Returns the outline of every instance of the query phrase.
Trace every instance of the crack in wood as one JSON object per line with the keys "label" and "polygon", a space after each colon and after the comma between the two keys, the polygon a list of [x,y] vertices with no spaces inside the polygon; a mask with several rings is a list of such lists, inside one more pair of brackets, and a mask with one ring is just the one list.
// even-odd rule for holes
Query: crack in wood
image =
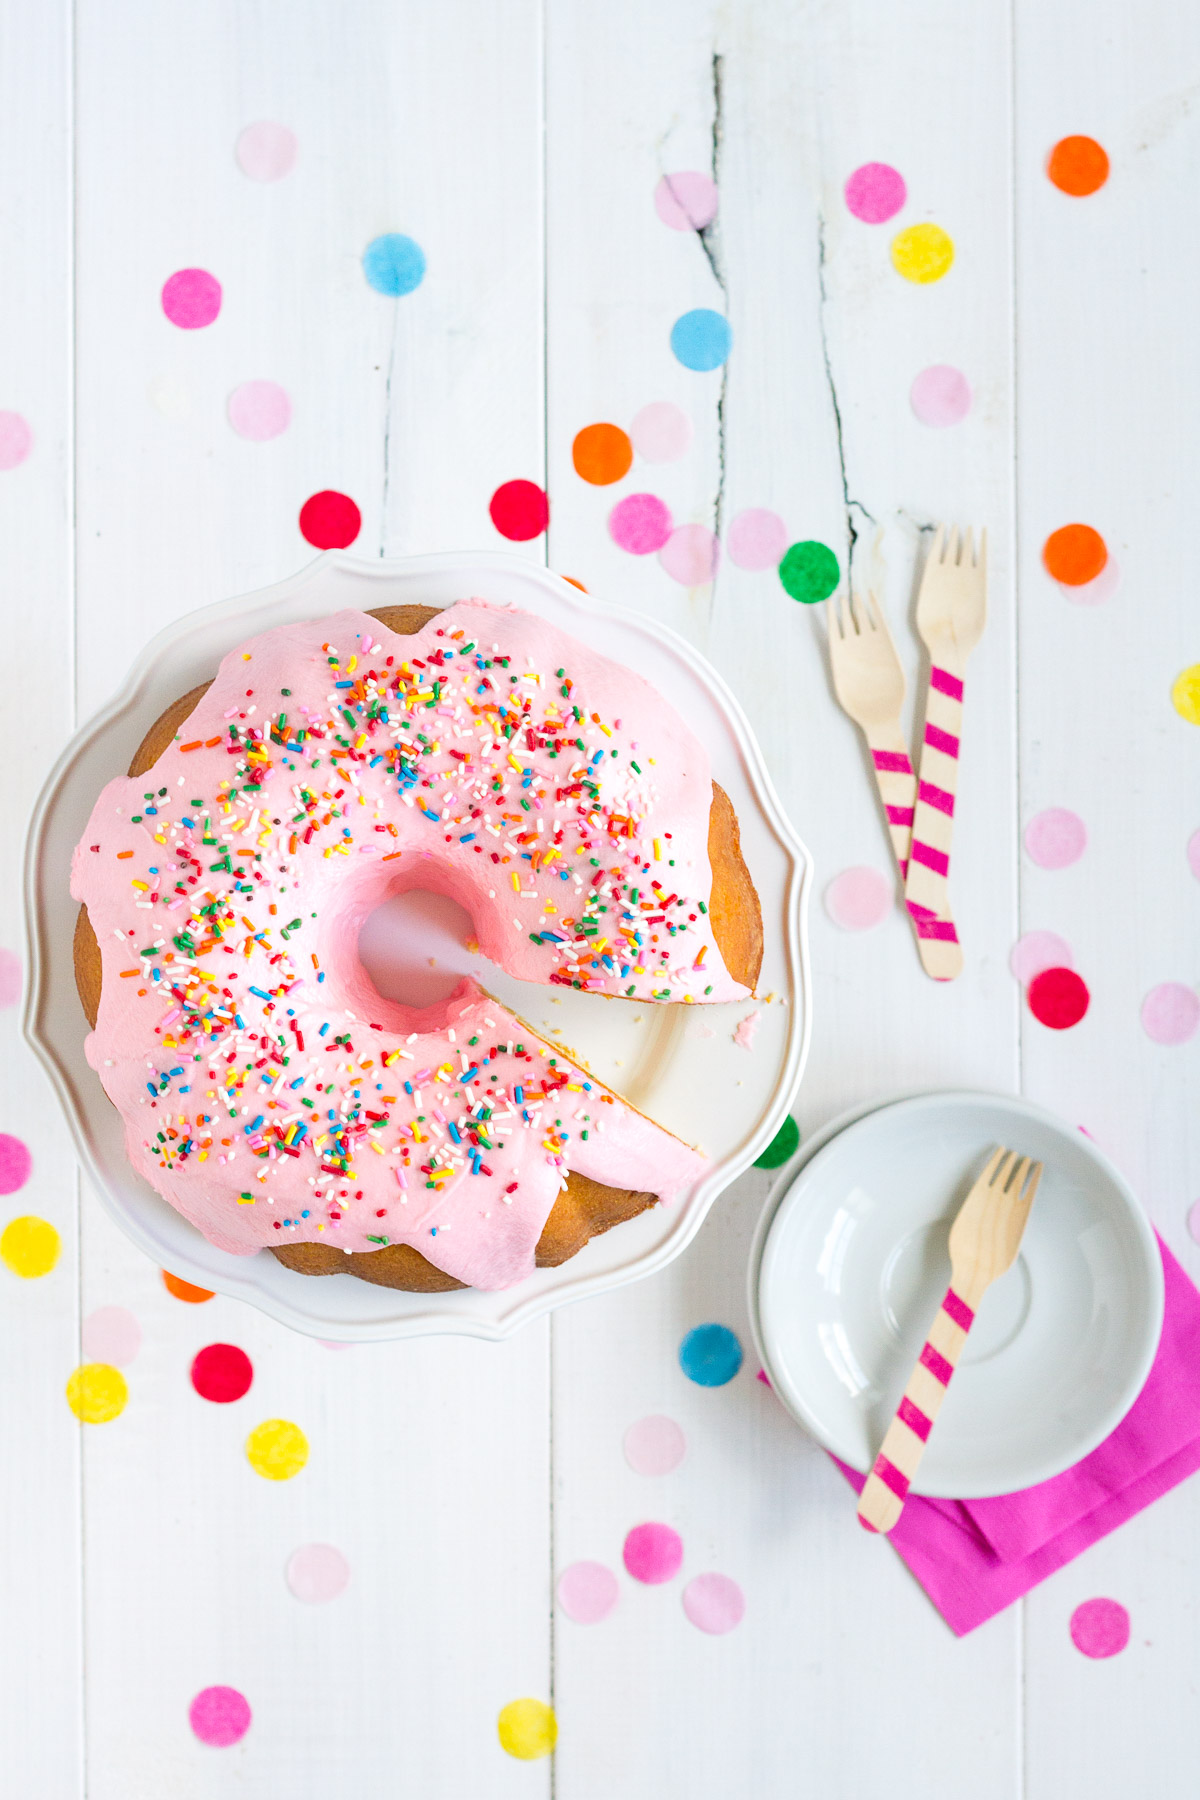
{"label": "crack in wood", "polygon": [[851,589],[854,553],[860,536],[855,514],[874,525],[878,522],[867,507],[850,494],[848,479],[843,418],[830,352],[827,325],[826,243],[824,213],[818,212],[818,275],[819,297],[818,324],[823,363],[834,422],[846,531],[846,571],[847,589]]}

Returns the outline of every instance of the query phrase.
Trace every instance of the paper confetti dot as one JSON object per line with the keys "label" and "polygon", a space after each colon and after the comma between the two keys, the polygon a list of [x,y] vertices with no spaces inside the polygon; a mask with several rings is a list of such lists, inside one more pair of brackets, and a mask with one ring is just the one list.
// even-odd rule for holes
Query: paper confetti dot
{"label": "paper confetti dot", "polygon": [[119,1416],[127,1403],[128,1393],[127,1382],[118,1368],[102,1362],[82,1364],[74,1370],[66,1385],[66,1397],[71,1410],[82,1423],[97,1424],[109,1422]]}
{"label": "paper confetti dot", "polygon": [[267,380],[254,380],[242,384],[230,393],[227,408],[230,425],[239,436],[252,441],[266,441],[280,435],[288,426],[291,416],[291,403],[286,391],[277,383]]}
{"label": "paper confetti dot", "polygon": [[684,1611],[691,1623],[704,1632],[714,1635],[721,1635],[735,1628],[741,1621],[745,1612],[745,1599],[741,1587],[729,1577],[714,1572],[697,1575],[684,1587],[681,1598]]}
{"label": "paper confetti dot", "polygon": [[915,377],[910,390],[910,404],[917,419],[929,427],[944,428],[959,423],[969,415],[972,403],[972,391],[965,374],[950,365],[930,365]]}
{"label": "paper confetti dot", "polygon": [[670,228],[681,231],[703,229],[715,218],[718,207],[718,190],[710,175],[697,171],[680,171],[664,175],[655,188],[654,203],[659,219]]}
{"label": "paper confetti dot", "polygon": [[1196,1200],[1188,1211],[1187,1220],[1189,1232],[1194,1240],[1200,1243],[1200,1200]]}
{"label": "paper confetti dot", "polygon": [[1028,986],[1027,997],[1030,1009],[1039,1022],[1051,1029],[1064,1030],[1074,1026],[1086,1015],[1090,1001],[1089,990],[1080,976],[1068,967],[1052,967],[1038,973]]}
{"label": "paper confetti dot", "polygon": [[1120,587],[1121,575],[1120,566],[1111,552],[1107,552],[1105,564],[1100,573],[1089,581],[1072,585],[1060,582],[1056,583],[1063,598],[1076,605],[1096,605],[1105,603],[1113,597]]}
{"label": "paper confetti dot", "polygon": [[1049,180],[1065,194],[1076,197],[1085,197],[1097,191],[1108,179],[1110,164],[1106,151],[1095,139],[1084,135],[1072,135],[1061,139],[1050,152],[1046,167]]}
{"label": "paper confetti dot", "polygon": [[954,245],[948,234],[936,224],[926,222],[913,225],[898,233],[891,244],[891,258],[896,271],[906,279],[918,284],[929,284],[942,278],[949,270],[954,260]]}
{"label": "paper confetti dot", "polygon": [[610,1615],[617,1603],[619,1591],[616,1575],[606,1565],[587,1560],[574,1563],[563,1571],[557,1585],[558,1602],[564,1613],[576,1623],[593,1624],[601,1621]]}
{"label": "paper confetti dot", "polygon": [[190,1704],[188,1716],[191,1729],[200,1741],[214,1747],[227,1747],[239,1741],[248,1730],[252,1719],[251,1709],[244,1695],[234,1688],[226,1686],[212,1686],[199,1692]]}
{"label": "paper confetti dot", "polygon": [[8,1133],[0,1133],[0,1195],[7,1195],[20,1189],[28,1179],[32,1168],[32,1158],[27,1146],[18,1138]]}
{"label": "paper confetti dot", "polygon": [[892,881],[878,870],[868,866],[855,866],[842,871],[827,885],[824,895],[825,908],[832,921],[845,931],[860,932],[877,926],[889,913],[893,905],[894,890]]}
{"label": "paper confetti dot", "polygon": [[161,373],[151,378],[147,386],[147,396],[150,402],[163,417],[176,421],[189,417],[192,410],[191,392],[179,377],[171,373]]}
{"label": "paper confetti dot", "polygon": [[175,1298],[189,1304],[201,1304],[214,1298],[214,1292],[192,1284],[164,1270],[161,1272],[164,1285]]}
{"label": "paper confetti dot", "polygon": [[732,1380],[742,1366],[743,1350],[738,1338],[730,1328],[720,1323],[706,1323],[690,1329],[681,1342],[678,1354],[680,1365],[685,1375],[696,1384],[707,1387],[721,1386]]}
{"label": "paper confetti dot", "polygon": [[32,429],[21,414],[10,411],[0,411],[0,471],[7,471],[21,464],[28,456],[32,448],[33,438]]}
{"label": "paper confetti dot", "polygon": [[672,525],[671,514],[665,503],[651,493],[630,494],[617,503],[609,514],[608,525],[610,535],[619,547],[634,555],[646,555],[661,549],[671,535]]}
{"label": "paper confetti dot", "polygon": [[169,321],[181,329],[191,330],[204,328],[214,322],[221,310],[222,288],[217,278],[202,268],[188,268],[177,271],[169,277],[162,288],[161,301],[163,311]]}
{"label": "paper confetti dot", "polygon": [[426,272],[426,260],[424,252],[412,238],[400,233],[387,233],[374,239],[363,252],[362,267],[368,284],[376,291],[388,297],[399,297],[409,294],[419,286]]}
{"label": "paper confetti dot", "polygon": [[779,563],[779,577],[786,592],[794,599],[804,604],[813,604],[825,599],[836,590],[840,576],[839,562],[831,549],[819,541],[806,540],[792,544]]}
{"label": "paper confetti dot", "polygon": [[299,526],[302,535],[308,543],[321,550],[346,548],[353,544],[360,532],[362,523],[360,509],[351,497],[334,490],[322,490],[309,497],[300,509]]}
{"label": "paper confetti dot", "polygon": [[238,1346],[222,1343],[214,1343],[201,1349],[193,1360],[189,1376],[197,1395],[211,1402],[225,1404],[241,1399],[249,1390],[253,1380],[253,1368],[250,1358]]}
{"label": "paper confetti dot", "polygon": [[128,1309],[113,1305],[96,1309],[84,1320],[82,1328],[82,1348],[90,1361],[107,1363],[122,1368],[134,1360],[141,1346],[143,1332],[137,1319]]}
{"label": "paper confetti dot", "polygon": [[1087,844],[1087,832],[1083,821],[1072,811],[1062,808],[1050,808],[1037,813],[1027,824],[1024,836],[1025,847],[1032,860],[1043,869],[1056,870],[1070,866],[1082,856]]}
{"label": "paper confetti dot", "polygon": [[1126,1608],[1114,1600],[1099,1597],[1084,1602],[1073,1611],[1070,1621],[1070,1635],[1075,1646],[1086,1656],[1097,1659],[1113,1656],[1126,1648],[1130,1634],[1130,1617]]}
{"label": "paper confetti dot", "polygon": [[299,1548],[289,1558],[285,1568],[286,1585],[297,1599],[307,1604],[324,1604],[340,1596],[348,1586],[351,1567],[342,1552],[332,1545],[312,1542]]}
{"label": "paper confetti dot", "polygon": [[1200,725],[1200,662],[1182,671],[1173,684],[1171,698],[1175,709],[1184,720],[1193,725]]}
{"label": "paper confetti dot", "polygon": [[694,523],[681,526],[673,531],[659,553],[659,562],[667,574],[682,586],[695,587],[712,581],[715,577],[719,560],[719,542],[711,530],[700,524]]}
{"label": "paper confetti dot", "polygon": [[769,1144],[754,1162],[753,1167],[770,1170],[782,1166],[794,1153],[800,1142],[800,1131],[796,1120],[789,1114]]}
{"label": "paper confetti dot", "polygon": [[738,513],[730,523],[726,543],[731,560],[741,569],[759,571],[779,565],[788,547],[787,529],[779,515],[767,509],[753,508]]}
{"label": "paper confetti dot", "polygon": [[496,530],[508,540],[522,542],[533,540],[547,529],[549,518],[548,498],[543,489],[531,481],[517,479],[506,482],[495,490],[489,503],[489,512]]}
{"label": "paper confetti dot", "polygon": [[0,1008],[15,1005],[21,997],[23,982],[23,975],[21,959],[15,952],[7,949],[0,949]]}
{"label": "paper confetti dot", "polygon": [[51,1223],[38,1217],[30,1215],[12,1219],[0,1236],[0,1259],[16,1275],[24,1279],[40,1278],[50,1272],[58,1261],[61,1246],[59,1233]]}
{"label": "paper confetti dot", "polygon": [[903,176],[893,167],[880,161],[860,165],[845,182],[844,195],[847,208],[855,218],[870,225],[889,221],[902,209],[908,196]]}
{"label": "paper confetti dot", "polygon": [[266,1479],[277,1481],[291,1479],[303,1469],[308,1460],[309,1448],[305,1434],[292,1421],[270,1418],[255,1428],[246,1440],[246,1453],[253,1470]]}
{"label": "paper confetti dot", "polygon": [[553,1709],[538,1699],[522,1698],[509,1703],[502,1709],[498,1717],[498,1733],[501,1746],[509,1755],[522,1760],[534,1760],[550,1754],[557,1742],[557,1723]]}
{"label": "paper confetti dot", "polygon": [[1168,982],[1154,987],[1145,997],[1141,1010],[1141,1024],[1147,1035],[1161,1045],[1174,1046],[1190,1041],[1200,1023],[1200,998],[1193,989],[1180,983]]}
{"label": "paper confetti dot", "polygon": [[273,182],[289,174],[297,161],[298,143],[294,133],[288,126],[272,121],[257,121],[246,126],[238,136],[235,147],[235,157],[243,173],[250,179],[261,182]]}
{"label": "paper confetti dot", "polygon": [[635,416],[630,427],[630,435],[637,454],[647,462],[663,463],[676,461],[685,455],[691,444],[693,432],[691,420],[681,408],[667,400],[648,403]]}
{"label": "paper confetti dot", "polygon": [[1191,872],[1196,879],[1200,881],[1200,828],[1190,836],[1187,847],[1187,859]]}
{"label": "paper confetti dot", "polygon": [[627,1572],[635,1579],[647,1585],[658,1585],[669,1581],[678,1573],[683,1557],[682,1539],[669,1525],[656,1522],[647,1522],[634,1527],[626,1536],[623,1549],[623,1559]]}
{"label": "paper confetti dot", "polygon": [[670,346],[678,361],[686,368],[700,372],[712,371],[725,363],[732,347],[732,330],[727,318],[713,310],[700,308],[685,313],[675,322],[670,335]]}
{"label": "paper confetti dot", "polygon": [[1045,540],[1042,553],[1044,566],[1053,579],[1067,587],[1080,587],[1094,580],[1105,567],[1108,554],[1105,540],[1092,526],[1072,522],[1057,529]]}
{"label": "paper confetti dot", "polygon": [[662,1415],[650,1415],[637,1421],[627,1429],[623,1442],[624,1453],[629,1466],[637,1473],[648,1476],[658,1476],[671,1472],[682,1462],[686,1449],[686,1442],[683,1431],[674,1420]]}
{"label": "paper confetti dot", "polygon": [[1010,954],[1009,965],[1013,974],[1022,985],[1026,985],[1046,969],[1057,967],[1072,968],[1073,955],[1065,940],[1051,931],[1033,931],[1023,935],[1014,946]]}
{"label": "paper confetti dot", "polygon": [[574,467],[582,479],[594,485],[609,485],[622,479],[632,465],[633,447],[629,436],[619,427],[611,423],[599,422],[582,428],[573,439],[572,454]]}

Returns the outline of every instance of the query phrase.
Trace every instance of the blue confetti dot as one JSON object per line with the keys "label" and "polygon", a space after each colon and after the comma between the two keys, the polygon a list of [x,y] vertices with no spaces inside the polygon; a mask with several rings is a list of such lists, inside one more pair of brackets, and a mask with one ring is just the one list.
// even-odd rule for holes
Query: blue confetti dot
{"label": "blue confetti dot", "polygon": [[684,1336],[679,1349],[679,1359],[682,1370],[689,1379],[702,1386],[715,1387],[726,1384],[738,1373],[743,1361],[743,1348],[734,1332],[723,1324],[709,1323],[695,1327]]}
{"label": "blue confetti dot", "polygon": [[414,291],[420,284],[426,272],[426,255],[414,240],[404,234],[388,233],[374,239],[363,254],[362,263],[365,276],[370,286],[380,293],[389,296],[402,296]]}
{"label": "blue confetti dot", "polygon": [[727,318],[711,309],[696,309],[681,316],[672,328],[670,341],[673,354],[687,368],[698,371],[711,371],[722,365],[727,359],[732,345],[732,330]]}

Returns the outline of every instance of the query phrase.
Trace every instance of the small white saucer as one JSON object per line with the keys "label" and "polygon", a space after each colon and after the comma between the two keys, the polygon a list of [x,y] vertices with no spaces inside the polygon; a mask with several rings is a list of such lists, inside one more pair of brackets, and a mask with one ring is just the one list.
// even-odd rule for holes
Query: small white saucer
{"label": "small white saucer", "polygon": [[1163,1315],[1163,1263],[1150,1224],[1126,1182],[1086,1135],[1022,1100],[978,1093],[932,1093],[866,1110],[822,1134],[785,1174],[760,1225],[751,1266],[751,1312],[764,1368],[784,1406],[832,1453],[861,1472],[869,1469],[949,1280],[948,1229],[989,1149],[1002,1144],[1043,1161],[1046,1168],[1018,1260],[983,1300],[912,1491],[934,1496],[972,1498],[1011,1492],[1048,1479],[1077,1462],[1117,1426],[1145,1382],[1158,1345]]}

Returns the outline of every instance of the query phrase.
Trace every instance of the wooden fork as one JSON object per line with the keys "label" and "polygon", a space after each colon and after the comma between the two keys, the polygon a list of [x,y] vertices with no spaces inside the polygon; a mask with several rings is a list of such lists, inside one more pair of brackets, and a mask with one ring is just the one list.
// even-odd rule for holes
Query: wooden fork
{"label": "wooden fork", "polygon": [[1002,1148],[996,1150],[956,1216],[950,1234],[951,1282],[858,1502],[858,1517],[865,1527],[883,1533],[893,1530],[899,1516],[984,1292],[1015,1260],[1044,1166]]}
{"label": "wooden fork", "polygon": [[979,640],[986,622],[987,532],[981,532],[977,556],[970,529],[962,541],[957,530],[939,527],[924,570],[917,605],[917,627],[931,659],[910,857],[905,882],[905,898],[917,930],[922,966],[934,980],[951,980],[962,972],[963,958],[950,907],[948,879],[962,722],[963,682],[968,656]]}
{"label": "wooden fork", "polygon": [[872,592],[846,600],[840,591],[831,602],[828,616],[830,657],[835,693],[842,708],[864,733],[872,757],[878,789],[902,883],[907,876],[916,792],[916,779],[901,726],[901,713],[905,692],[904,673],[881,608]]}

